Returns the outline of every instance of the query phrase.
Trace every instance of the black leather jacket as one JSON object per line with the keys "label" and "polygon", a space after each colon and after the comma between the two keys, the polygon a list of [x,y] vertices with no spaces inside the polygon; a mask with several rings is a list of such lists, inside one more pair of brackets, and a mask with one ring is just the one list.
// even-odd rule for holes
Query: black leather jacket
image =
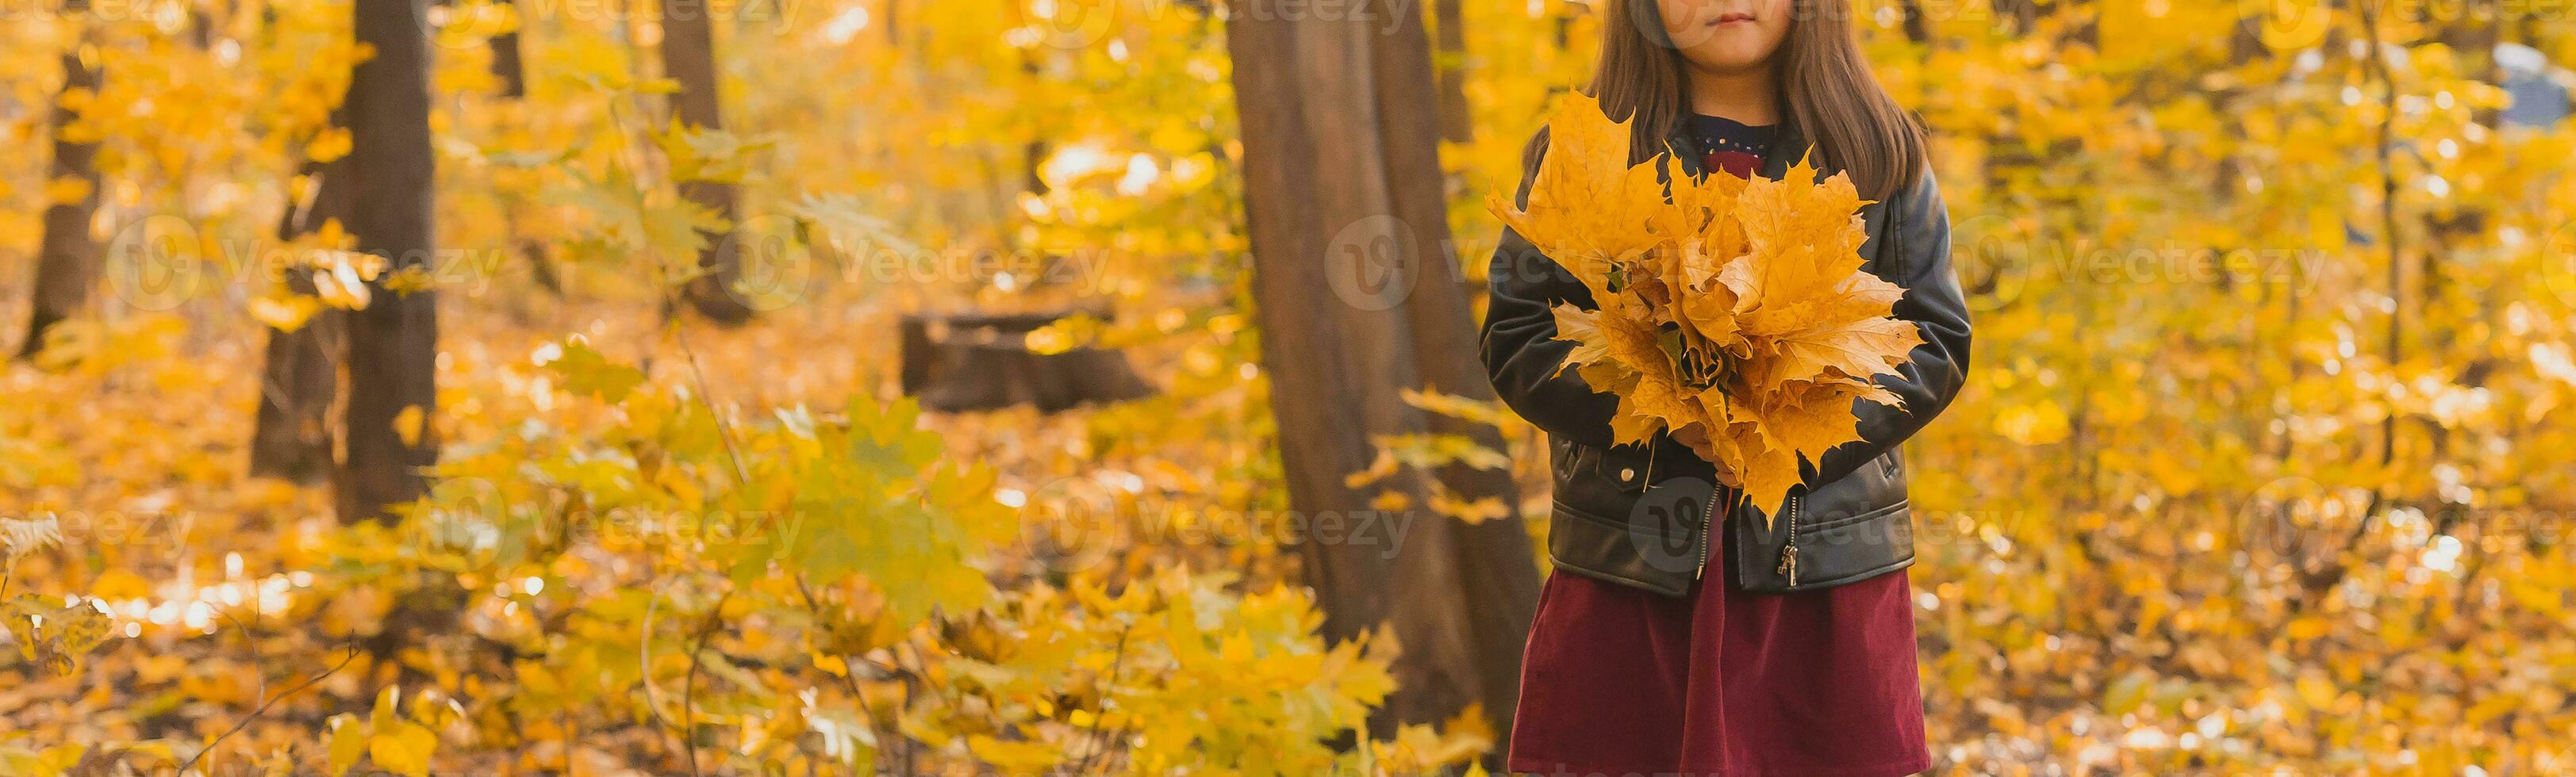
{"label": "black leather jacket", "polygon": [[[1866,402],[1855,404],[1863,440],[1837,447],[1805,471],[1804,485],[1794,488],[1777,524],[1766,529],[1762,511],[1711,483],[1714,468],[1666,435],[1651,445],[1612,446],[1610,424],[1617,398],[1593,391],[1574,370],[1559,370],[1573,343],[1557,340],[1552,307],[1561,301],[1594,308],[1588,289],[1509,228],[1504,231],[1490,268],[1491,302],[1482,332],[1482,358],[1500,397],[1551,437],[1554,489],[1549,555],[1560,570],[1669,595],[1685,595],[1704,573],[1711,553],[1727,547],[1736,583],[1745,590],[1763,592],[1807,591],[1864,580],[1909,566],[1914,557],[1901,443],[1943,410],[1961,389],[1969,360],[1970,326],[1965,302],[1951,270],[1947,213],[1928,170],[1910,190],[1861,209],[1869,238],[1860,248],[1867,270],[1906,289],[1892,315],[1919,324],[1924,340],[1897,376],[1879,376],[1883,386],[1904,399],[1902,409]],[[1784,125],[1762,174],[1779,179],[1807,144]],[[1701,153],[1687,136],[1670,140],[1692,175],[1700,172]],[[1723,521],[1732,542],[1711,544],[1709,528]],[[1532,169],[1526,171],[1519,195],[1525,206]]]}

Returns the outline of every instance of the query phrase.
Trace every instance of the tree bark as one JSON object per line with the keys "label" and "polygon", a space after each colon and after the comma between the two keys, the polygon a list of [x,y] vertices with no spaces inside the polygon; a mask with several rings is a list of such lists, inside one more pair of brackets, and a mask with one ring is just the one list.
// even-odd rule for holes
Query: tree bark
{"label": "tree bark", "polygon": [[[317,312],[293,333],[271,329],[268,334],[260,399],[250,453],[250,474],[314,485],[322,481],[333,465],[331,425],[327,414],[337,394],[337,358],[342,319],[337,311],[328,309]],[[299,293],[312,293],[311,282],[300,276],[290,276],[290,284]]]}
{"label": "tree bark", "polygon": [[[514,99],[525,98],[525,76],[520,39],[520,30],[527,22],[523,15],[519,20],[519,26],[490,38],[488,42],[491,54],[490,71],[500,83],[499,96]],[[515,0],[498,0],[498,4],[512,7],[517,11]]]}
{"label": "tree bark", "polygon": [[[497,96],[515,101],[526,97],[526,77],[520,36],[528,21],[523,15],[511,31],[493,36],[488,42],[492,56],[490,70],[500,86]],[[520,256],[528,262],[532,280],[552,297],[562,298],[565,291],[561,276],[555,268],[542,243],[519,236],[519,213],[524,204],[512,196],[504,205],[505,233],[509,235]],[[516,7],[516,0],[497,0],[501,4]]]}
{"label": "tree bark", "polygon": [[[374,48],[374,57],[356,66],[344,105],[352,138],[349,225],[359,251],[386,257],[387,279],[409,268],[430,269],[434,165],[429,127],[428,57],[420,0],[356,0],[356,39]],[[434,292],[426,289],[400,294],[385,287],[380,277],[365,308],[347,314],[347,395],[342,425],[343,455],[335,479],[341,520],[389,520],[388,507],[414,500],[425,492],[424,468],[435,463],[436,443],[431,421],[435,414],[436,309]]]}
{"label": "tree bark", "polygon": [[1053,413],[1085,404],[1127,401],[1152,395],[1155,391],[1136,374],[1123,351],[1085,345],[1057,353],[1034,353],[1025,342],[1029,332],[1073,315],[1089,315],[1106,320],[1111,316],[1105,309],[1074,309],[1019,313],[908,314],[899,322],[901,387],[904,394],[919,397],[924,408],[945,412],[984,410],[1023,404],[1034,405],[1041,413]]}
{"label": "tree bark", "polygon": [[[338,375],[346,323],[341,311],[325,307],[292,332],[269,328],[258,409],[250,449],[249,474],[258,477],[278,478],[309,485],[326,481],[335,466],[333,424],[329,414],[338,395]],[[291,241],[335,219],[345,227],[351,224],[350,158],[346,155],[330,163],[304,161],[297,172],[312,188],[306,200],[287,203],[276,231],[279,242]],[[285,278],[290,290],[299,295],[316,293],[307,269],[292,269]],[[348,127],[346,108],[332,111],[332,126]]]}
{"label": "tree bark", "polygon": [[1472,123],[1470,107],[1464,93],[1466,48],[1464,39],[1463,0],[1435,0],[1433,4],[1438,48],[1437,70],[1441,138],[1455,143],[1466,143],[1472,141]]}
{"label": "tree bark", "polygon": [[1523,647],[1540,582],[1529,539],[1516,516],[1473,525],[1421,511],[1373,512],[1372,500],[1382,488],[1400,490],[1421,506],[1436,484],[1457,495],[1518,501],[1509,473],[1457,467],[1353,489],[1344,476],[1369,466],[1378,435],[1414,433],[1460,434],[1500,450],[1497,430],[1421,411],[1400,400],[1399,388],[1427,389],[1488,401],[1495,395],[1473,358],[1475,335],[1448,234],[1436,142],[1432,69],[1421,15],[1346,14],[1235,15],[1227,21],[1243,143],[1248,231],[1256,261],[1253,288],[1290,502],[1311,533],[1299,545],[1304,571],[1325,612],[1324,635],[1338,641],[1384,627],[1402,643],[1395,669],[1400,688],[1370,725],[1380,735],[1396,723],[1437,721],[1479,701],[1497,731],[1507,737]]}
{"label": "tree bark", "polygon": [[2041,0],[1994,0],[1993,4],[1995,14],[2011,20],[2014,37],[2026,37],[2032,32],[2041,13]]}
{"label": "tree bark", "polygon": [[[71,179],[85,183],[86,193],[76,202],[50,204],[43,214],[39,253],[34,278],[29,325],[18,356],[29,359],[43,349],[46,330],[83,308],[102,273],[103,248],[90,231],[100,200],[100,180],[95,162],[98,150],[96,142],[77,142],[64,129],[79,119],[77,112],[65,107],[59,94],[51,112],[52,152],[48,180]],[[94,95],[101,82],[101,70],[81,57],[82,43],[59,57],[65,80],[60,94],[86,89]],[[78,0],[65,6],[67,12],[86,13],[88,3]]]}
{"label": "tree bark", "polygon": [[[723,130],[709,6],[708,0],[660,0],[663,36],[660,47],[664,73],[680,86],[670,99],[674,118],[693,129]],[[682,294],[694,309],[710,320],[727,326],[745,323],[752,317],[752,309],[734,293],[733,285],[740,276],[739,254],[730,244],[727,233],[706,233],[707,246],[699,252],[699,266],[705,273],[686,284]],[[680,195],[730,222],[735,218],[737,191],[733,184],[707,181],[680,181]]]}
{"label": "tree bark", "polygon": [[[2461,58],[2459,67],[2462,74],[2480,82],[2501,86],[2503,79],[2494,57],[2494,49],[2502,41],[2504,10],[2495,0],[2464,0],[2456,4],[2460,16],[2450,20],[2439,29],[2438,38]],[[2492,128],[2499,126],[2499,109],[2482,107],[2473,111],[2473,122]]]}

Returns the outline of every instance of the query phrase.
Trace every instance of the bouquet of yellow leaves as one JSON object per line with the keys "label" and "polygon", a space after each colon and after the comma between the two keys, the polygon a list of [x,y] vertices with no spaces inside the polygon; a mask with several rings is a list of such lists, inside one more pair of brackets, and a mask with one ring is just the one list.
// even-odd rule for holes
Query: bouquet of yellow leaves
{"label": "bouquet of yellow leaves", "polygon": [[1589,288],[1598,310],[1563,303],[1554,309],[1560,339],[1579,343],[1566,361],[1594,389],[1619,396],[1612,426],[1616,444],[1645,443],[1661,430],[1734,473],[1747,496],[1773,515],[1800,478],[1800,460],[1819,461],[1828,449],[1860,439],[1853,410],[1857,399],[1898,406],[1901,398],[1874,383],[1873,376],[1894,372],[1922,340],[1915,324],[1888,317],[1904,289],[1862,270],[1858,249],[1866,238],[1857,190],[1843,173],[1816,184],[1816,170],[1801,160],[1783,180],[1738,178],[1721,172],[1691,178],[1668,153],[1663,177],[1652,162],[1629,166],[1629,124],[1609,121],[1592,98],[1571,96],[1549,120],[1549,144],[1522,209],[1500,193],[1488,198],[1492,212]]}

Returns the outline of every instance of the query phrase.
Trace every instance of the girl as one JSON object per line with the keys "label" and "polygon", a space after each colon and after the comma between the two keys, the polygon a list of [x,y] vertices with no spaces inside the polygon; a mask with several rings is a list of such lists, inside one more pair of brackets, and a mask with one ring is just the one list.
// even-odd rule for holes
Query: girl
{"label": "girl", "polygon": [[[1861,441],[1838,447],[1811,465],[1774,522],[1728,487],[1733,477],[1666,436],[1649,445],[1612,446],[1613,395],[1593,392],[1574,371],[1559,369],[1574,343],[1555,339],[1554,304],[1593,307],[1588,290],[1526,240],[1506,230],[1490,271],[1492,302],[1483,332],[1483,358],[1500,396],[1550,435],[1555,483],[1549,548],[1553,564],[1528,641],[1509,757],[1510,770],[1548,774],[1899,775],[1929,769],[1905,566],[1914,558],[1900,443],[1943,410],[1961,386],[1969,352],[1969,321],[1949,263],[1946,212],[1928,170],[1923,133],[1880,87],[1855,43],[1848,0],[1604,0],[1603,46],[1591,93],[1612,118],[1632,118],[1634,162],[1673,152],[1688,171],[1781,177],[1803,155],[1851,176],[1865,199],[1866,269],[1907,289],[1893,315],[1919,325],[1924,341],[1899,373],[1877,378],[1903,405],[1856,404]],[[1525,159],[1533,171],[1546,143],[1542,132]]]}

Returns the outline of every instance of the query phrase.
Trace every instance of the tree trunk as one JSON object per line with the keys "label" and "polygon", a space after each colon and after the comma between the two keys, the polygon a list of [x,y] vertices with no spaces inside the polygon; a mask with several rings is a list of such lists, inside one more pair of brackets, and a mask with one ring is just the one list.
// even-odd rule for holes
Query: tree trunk
{"label": "tree trunk", "polygon": [[1996,14],[2010,20],[2012,24],[2012,33],[2014,37],[2026,37],[2032,32],[2041,13],[2041,0],[1995,0],[1992,4]]}
{"label": "tree trunk", "polygon": [[[2504,80],[2495,60],[2494,49],[2502,42],[2503,20],[2506,13],[2495,0],[2463,0],[2455,5],[2460,13],[2440,28],[2437,38],[2453,50],[2459,61],[2459,73],[2483,83],[2501,86]],[[2492,128],[2499,126],[2499,109],[2481,106],[2473,111],[2473,122]]]}
{"label": "tree trunk", "polygon": [[[332,422],[328,415],[338,394],[338,365],[344,351],[345,317],[338,309],[325,307],[292,332],[269,329],[260,395],[250,452],[249,473],[254,476],[284,479],[303,484],[319,484],[326,479],[334,467]],[[298,172],[312,189],[306,200],[288,203],[276,229],[279,242],[290,241],[336,219],[346,228],[351,222],[350,160],[346,155],[328,164],[305,160]],[[316,293],[308,271],[288,272],[287,284],[297,295]],[[345,108],[332,111],[332,126],[349,126]]]}
{"label": "tree trunk", "polygon": [[1425,505],[1435,479],[1454,495],[1518,502],[1509,473],[1455,467],[1355,490],[1344,477],[1370,465],[1375,436],[1411,433],[1461,434],[1500,450],[1498,431],[1421,411],[1400,400],[1399,388],[1426,389],[1490,401],[1494,393],[1472,356],[1476,337],[1447,232],[1435,113],[1419,108],[1436,103],[1427,41],[1419,13],[1393,21],[1317,14],[1289,20],[1242,13],[1227,20],[1243,143],[1248,231],[1256,262],[1253,289],[1291,504],[1315,534],[1299,546],[1305,573],[1325,612],[1324,634],[1335,641],[1385,627],[1403,648],[1395,668],[1401,687],[1370,725],[1382,735],[1392,723],[1437,721],[1477,702],[1506,737],[1516,696],[1520,656],[1540,586],[1529,540],[1517,516],[1471,525],[1416,509],[1389,514],[1372,511],[1380,487],[1405,491],[1413,505]]}
{"label": "tree trunk", "polygon": [[[525,75],[520,42],[520,30],[528,22],[523,14],[517,26],[506,32],[493,36],[488,42],[491,54],[490,71],[500,83],[499,97],[517,99],[525,97]],[[498,4],[513,7],[516,11],[515,0],[498,0]]]}
{"label": "tree trunk", "polygon": [[[677,82],[680,89],[670,97],[675,119],[693,129],[714,130],[723,129],[708,0],[660,0],[663,36],[660,51],[665,75]],[[738,254],[724,233],[706,233],[707,246],[699,252],[699,267],[706,273],[686,284],[683,294],[692,307],[705,317],[723,325],[739,325],[751,319],[752,309],[732,291],[741,271]],[[733,184],[705,181],[686,181],[679,184],[680,195],[730,222],[735,216],[737,191]]]}
{"label": "tree trunk", "polygon": [[906,395],[919,396],[924,408],[945,412],[986,410],[1028,403],[1047,414],[1091,403],[1120,402],[1151,396],[1155,391],[1135,373],[1124,352],[1087,345],[1056,353],[1036,353],[1027,348],[1026,337],[1032,331],[1078,313],[1108,320],[1106,309],[1075,309],[1024,313],[907,314],[899,323],[901,389]]}
{"label": "tree trunk", "polygon": [[[429,127],[428,60],[419,0],[357,0],[355,19],[357,40],[372,47],[375,55],[355,68],[344,105],[353,142],[348,158],[350,168],[363,174],[348,179],[351,197],[350,228],[359,250],[387,258],[387,279],[409,268],[430,269],[434,165]],[[434,292],[425,289],[398,295],[380,281],[372,289],[370,304],[346,315],[347,393],[342,429],[344,454],[335,478],[341,520],[388,519],[387,507],[415,500],[426,490],[423,469],[435,462],[436,442],[430,422],[435,413],[436,306]]]}
{"label": "tree trunk", "polygon": [[1433,4],[1438,48],[1437,70],[1441,138],[1455,143],[1466,143],[1472,141],[1472,123],[1470,107],[1464,93],[1466,48],[1464,39],[1463,0],[1435,0]]}
{"label": "tree trunk", "polygon": [[189,11],[188,39],[193,47],[201,51],[210,49],[214,40],[215,19],[208,9],[201,7],[192,7]]}
{"label": "tree trunk", "polygon": [[[332,436],[328,413],[337,393],[337,360],[343,316],[337,310],[327,309],[315,313],[302,327],[292,332],[269,330],[261,391],[250,453],[250,475],[279,478],[305,484],[318,484],[332,467]],[[298,293],[312,294],[311,281],[297,273],[289,281]]]}
{"label": "tree trunk", "polygon": [[[43,349],[46,330],[83,308],[102,271],[103,249],[91,233],[91,224],[100,201],[100,181],[95,162],[99,146],[94,142],[74,142],[64,129],[78,119],[78,114],[63,105],[59,94],[51,112],[52,150],[49,180],[77,180],[87,191],[75,202],[50,204],[42,215],[42,234],[34,279],[30,322],[18,356],[28,359]],[[95,64],[83,61],[79,45],[59,58],[64,74],[63,94],[85,89],[94,94],[102,76]],[[86,13],[86,1],[67,4],[66,11]]]}
{"label": "tree trunk", "polygon": [[[523,16],[511,31],[493,36],[489,41],[491,56],[491,72],[500,85],[497,97],[515,100],[524,99],[526,80],[520,35],[528,21]],[[504,233],[509,235],[520,256],[528,262],[532,279],[543,290],[557,298],[564,297],[564,284],[541,242],[518,236],[519,213],[523,206],[517,197],[511,197],[504,204]],[[498,0],[499,4],[516,6],[516,0]]]}

